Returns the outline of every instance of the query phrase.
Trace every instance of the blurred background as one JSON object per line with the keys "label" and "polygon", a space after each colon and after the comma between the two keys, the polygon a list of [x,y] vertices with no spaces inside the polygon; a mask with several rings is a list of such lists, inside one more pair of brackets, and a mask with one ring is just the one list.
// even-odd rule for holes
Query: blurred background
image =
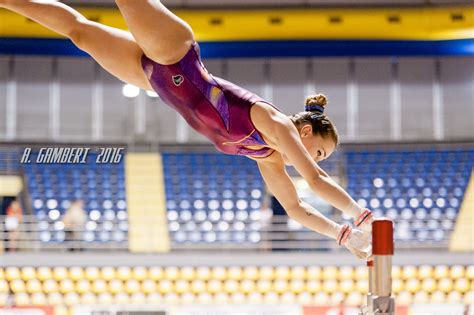
{"label": "blurred background", "polygon": [[[365,300],[368,285],[366,265],[333,241],[308,230],[287,217],[279,204],[266,190],[255,163],[247,158],[220,154],[155,95],[116,80],[69,41],[16,14],[0,9],[0,294],[0,314],[100,314],[183,315],[206,314],[354,315]],[[167,6],[191,24],[201,45],[202,58],[209,72],[257,93],[290,115],[303,110],[305,97],[320,91],[329,97],[328,115],[336,123],[342,142],[336,153],[320,164],[363,206],[394,220],[396,245],[392,289],[397,301],[397,314],[474,315],[474,237],[474,185],[472,175],[474,160],[474,8],[472,1],[440,0],[243,0],[163,0]],[[31,148],[33,160],[42,147],[91,148],[85,164],[20,164],[24,148]],[[123,29],[127,28],[113,1],[76,1],[66,1],[92,20]],[[288,168],[302,198],[339,223],[349,219],[317,197],[293,169]],[[104,147],[111,161],[97,163],[96,158]]]}

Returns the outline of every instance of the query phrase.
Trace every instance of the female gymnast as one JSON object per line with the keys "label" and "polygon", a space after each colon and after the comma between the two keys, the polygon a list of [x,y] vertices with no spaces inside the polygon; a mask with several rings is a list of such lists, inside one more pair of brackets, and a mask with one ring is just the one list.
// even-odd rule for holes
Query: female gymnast
{"label": "female gymnast", "polygon": [[[327,102],[325,96],[318,94],[307,99],[305,111],[289,117],[272,105],[249,91],[208,73],[200,58],[199,47],[190,26],[171,12],[159,0],[115,0],[131,32],[117,29],[88,20],[78,12],[62,3],[51,0],[0,0],[0,6],[23,15],[68,38],[81,49],[88,53],[106,70],[121,80],[147,90],[156,91],[162,100],[179,112],[191,126],[210,140],[218,150],[228,154],[243,155],[255,160],[268,187],[285,209],[289,216],[310,229],[330,237],[346,247],[360,259],[371,260],[371,238],[369,233],[373,219],[370,210],[362,208],[334,181],[316,163],[331,156],[338,143],[338,135],[334,126],[323,112]],[[294,185],[285,169],[285,165],[293,165],[308,183],[312,190],[332,205],[354,218],[356,229],[347,224],[341,225],[327,218],[299,198]]]}

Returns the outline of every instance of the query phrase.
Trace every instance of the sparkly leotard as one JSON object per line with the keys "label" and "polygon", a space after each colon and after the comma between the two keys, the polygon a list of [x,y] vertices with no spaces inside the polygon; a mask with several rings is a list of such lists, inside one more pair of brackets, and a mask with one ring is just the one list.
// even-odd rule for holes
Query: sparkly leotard
{"label": "sparkly leotard", "polygon": [[248,148],[248,146],[268,146],[251,121],[250,112],[251,106],[257,102],[267,102],[256,95],[236,85],[208,73],[201,61],[199,46],[195,41],[191,48],[180,61],[172,65],[162,65],[155,62],[146,56],[142,56],[142,67],[153,88],[164,102],[179,112],[191,127],[208,138],[220,152],[235,155],[241,155],[257,157],[264,157],[269,155],[274,151],[267,147],[256,150]]}

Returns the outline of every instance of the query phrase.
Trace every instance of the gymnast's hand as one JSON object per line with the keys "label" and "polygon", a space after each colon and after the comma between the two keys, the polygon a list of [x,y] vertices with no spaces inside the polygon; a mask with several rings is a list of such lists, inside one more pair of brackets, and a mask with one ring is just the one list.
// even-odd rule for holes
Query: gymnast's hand
{"label": "gymnast's hand", "polygon": [[337,240],[339,245],[343,245],[357,257],[360,259],[368,261],[372,260],[372,239],[370,233],[357,229],[353,229],[350,225],[346,224],[341,227]]}
{"label": "gymnast's hand", "polygon": [[354,219],[354,224],[357,228],[358,229],[368,233],[371,234],[372,230],[372,224],[374,220],[372,212],[368,209],[364,209],[358,217]]}

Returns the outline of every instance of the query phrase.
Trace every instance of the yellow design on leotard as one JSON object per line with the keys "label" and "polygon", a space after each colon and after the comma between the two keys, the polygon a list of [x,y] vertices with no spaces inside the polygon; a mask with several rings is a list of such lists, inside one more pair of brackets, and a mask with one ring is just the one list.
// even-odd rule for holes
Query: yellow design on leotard
{"label": "yellow design on leotard", "polygon": [[235,142],[224,142],[221,144],[226,145],[234,145],[239,144],[253,135],[253,133],[257,130],[253,129],[253,131],[249,134],[240,140],[239,140]]}

